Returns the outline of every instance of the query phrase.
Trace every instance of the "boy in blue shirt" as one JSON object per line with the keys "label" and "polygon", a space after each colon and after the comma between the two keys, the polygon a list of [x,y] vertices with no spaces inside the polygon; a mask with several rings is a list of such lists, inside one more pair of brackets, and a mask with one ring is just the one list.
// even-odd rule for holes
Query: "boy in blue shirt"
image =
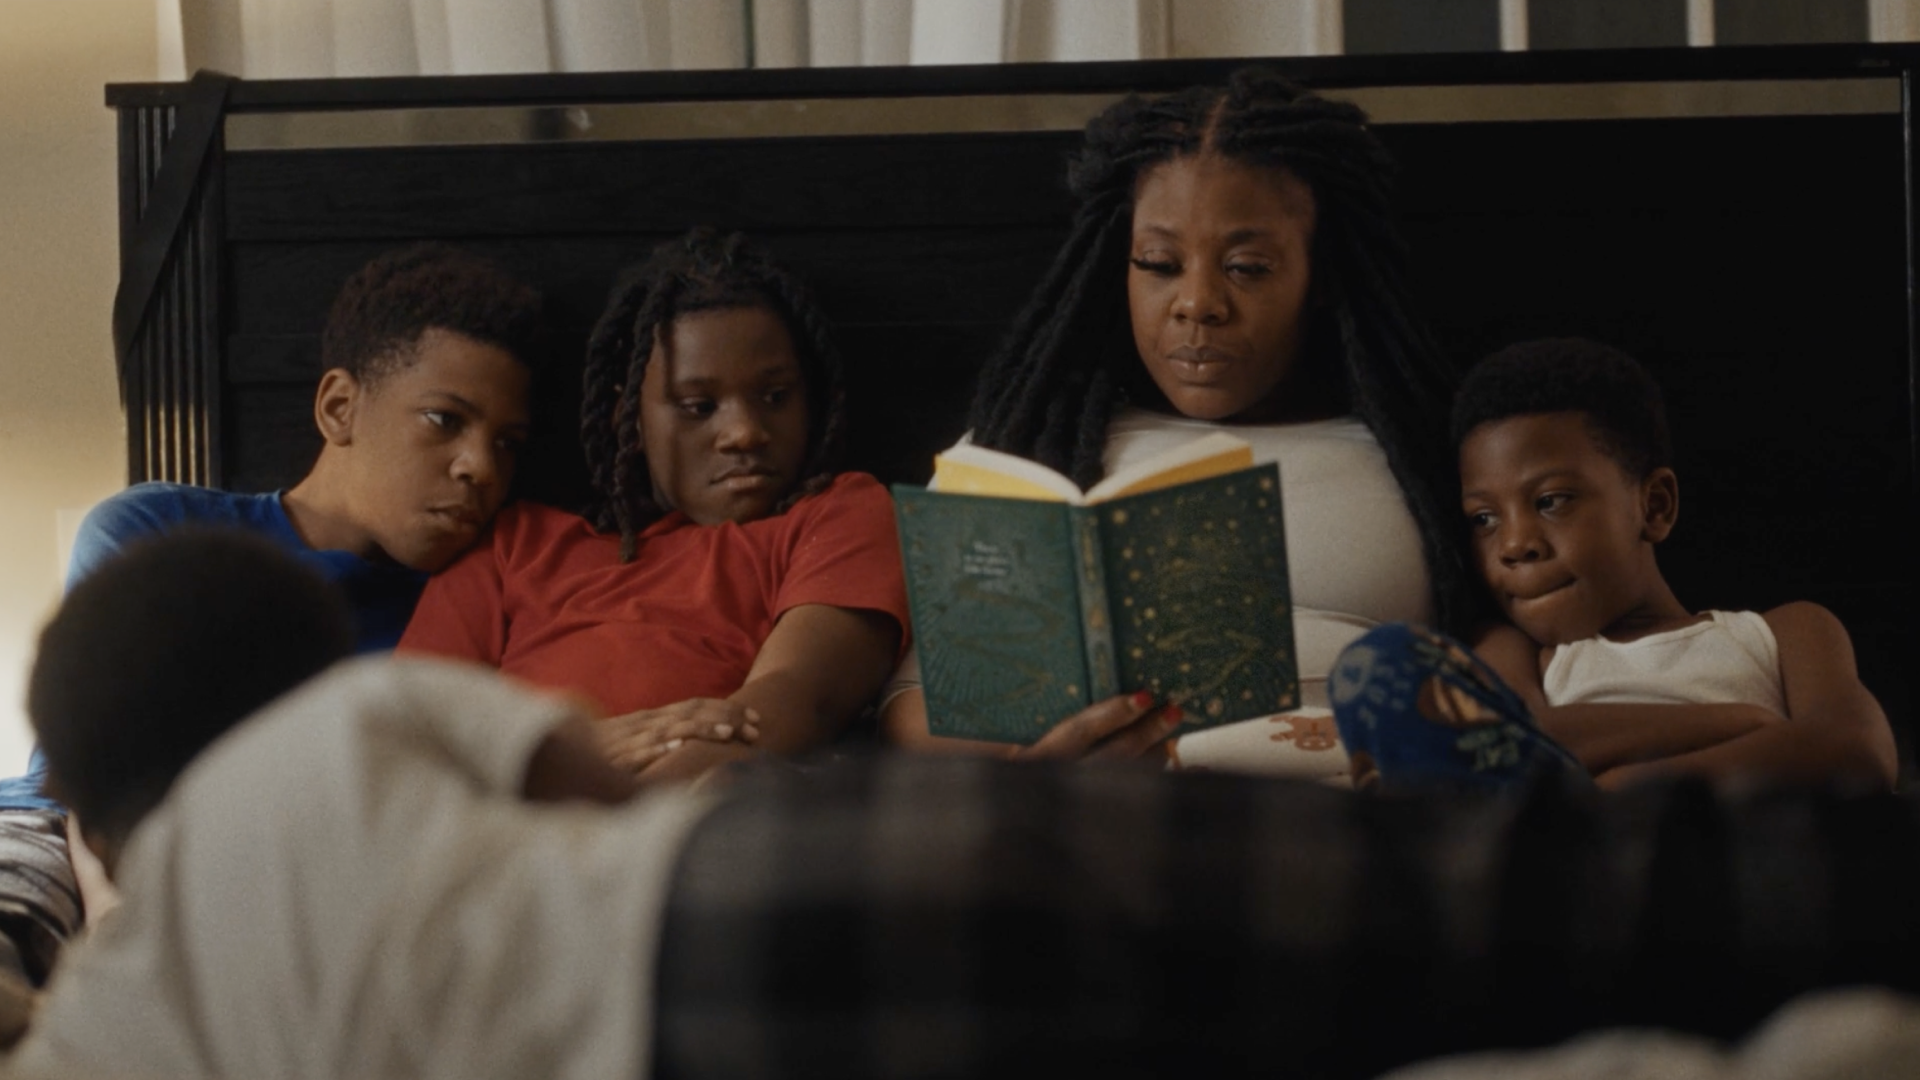
{"label": "boy in blue shirt", "polygon": [[[133,542],[190,525],[231,526],[261,535],[288,551],[343,592],[354,620],[354,646],[360,652],[389,650],[398,641],[429,574],[442,568],[473,543],[504,501],[530,424],[529,400],[542,330],[542,297],[492,261],[446,245],[423,244],[382,254],[348,279],[330,310],[322,338],[323,375],[316,390],[313,414],[323,445],[308,475],[286,491],[247,494],[162,482],[139,483],[102,502],[86,516],[76,539],[67,580],[69,589]],[[66,811],[41,793],[45,766],[37,753],[26,776],[0,781],[0,917],[0,935],[15,943],[24,973],[36,983],[44,978],[60,939],[77,926],[81,907],[54,816]]]}
{"label": "boy in blue shirt", "polygon": [[86,518],[77,537],[68,578],[69,588],[133,540],[191,523],[238,527],[271,538],[345,591],[355,616],[359,651],[390,650],[404,628],[427,574],[439,570],[470,545],[504,500],[529,425],[528,402],[542,304],[537,293],[488,261],[443,245],[422,245],[382,255],[352,276],[334,304],[321,340],[324,374],[316,392],[314,416],[324,444],[308,475],[286,491],[248,495],[169,483],[140,483],[101,503]]}

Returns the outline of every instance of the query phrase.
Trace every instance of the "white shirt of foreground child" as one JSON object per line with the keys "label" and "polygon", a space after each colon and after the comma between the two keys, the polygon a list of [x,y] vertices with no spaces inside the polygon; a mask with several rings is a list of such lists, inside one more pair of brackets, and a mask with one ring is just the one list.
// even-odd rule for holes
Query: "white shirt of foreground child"
{"label": "white shirt of foreground child", "polygon": [[127,1076],[244,1076],[591,1077],[648,1074],[653,958],[674,859],[711,799],[683,789],[654,792],[620,808],[529,803],[521,797],[529,761],[550,732],[576,714],[563,700],[531,693],[478,668],[435,661],[370,659],[344,663],[264,710],[210,747],[184,772],[160,808],[134,831],[117,868],[124,906],[64,959],[31,1032],[11,1063],[24,1075]]}

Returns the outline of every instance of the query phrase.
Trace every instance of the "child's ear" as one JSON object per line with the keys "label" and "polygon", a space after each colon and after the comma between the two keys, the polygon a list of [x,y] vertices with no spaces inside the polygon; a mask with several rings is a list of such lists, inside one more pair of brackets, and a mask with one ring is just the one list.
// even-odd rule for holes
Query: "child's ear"
{"label": "child's ear", "polygon": [[325,372],[316,391],[314,406],[315,423],[326,442],[331,445],[346,446],[351,444],[354,420],[364,388],[352,374],[341,368],[333,368]]}
{"label": "child's ear", "polygon": [[1678,508],[1677,476],[1671,468],[1661,467],[1656,469],[1641,483],[1643,520],[1642,538],[1656,544],[1665,540],[1670,534],[1677,520]]}

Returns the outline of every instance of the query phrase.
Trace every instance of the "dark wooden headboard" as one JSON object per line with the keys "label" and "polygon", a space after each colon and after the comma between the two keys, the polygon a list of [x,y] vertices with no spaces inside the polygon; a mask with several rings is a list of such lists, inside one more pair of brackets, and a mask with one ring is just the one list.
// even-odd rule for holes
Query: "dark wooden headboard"
{"label": "dark wooden headboard", "polygon": [[[124,278],[115,320],[129,424],[129,475],[264,490],[297,480],[318,447],[309,412],[324,311],[345,276],[380,249],[416,239],[449,239],[499,256],[552,296],[559,372],[521,493],[565,504],[582,490],[572,411],[581,345],[616,270],[693,223],[748,230],[812,280],[837,325],[853,373],[853,463],[891,480],[924,478],[931,453],[960,434],[973,374],[1052,255],[1070,213],[1061,168],[1079,121],[1116,95],[1220,80],[1236,61],[1147,63],[120,85],[106,95],[120,117]],[[1686,513],[1662,560],[1688,605],[1757,607],[1805,597],[1833,606],[1856,633],[1866,671],[1910,746],[1915,475],[1912,93],[1920,49],[1896,46],[1285,59],[1271,63],[1302,82],[1367,104],[1402,166],[1400,202],[1424,310],[1460,363],[1525,336],[1585,334],[1625,347],[1656,371],[1671,398]]]}

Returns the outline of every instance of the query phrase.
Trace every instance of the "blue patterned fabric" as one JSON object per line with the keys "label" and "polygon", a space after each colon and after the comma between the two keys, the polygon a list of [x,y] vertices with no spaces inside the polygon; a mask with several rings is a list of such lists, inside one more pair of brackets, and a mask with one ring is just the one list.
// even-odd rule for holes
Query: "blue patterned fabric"
{"label": "blue patterned fabric", "polygon": [[1512,787],[1541,772],[1587,777],[1578,761],[1537,727],[1522,699],[1468,649],[1450,637],[1412,624],[1391,622],[1368,632],[1342,652],[1329,675],[1328,692],[1341,738],[1352,759],[1355,785],[1398,790],[1429,788],[1488,791]]}

